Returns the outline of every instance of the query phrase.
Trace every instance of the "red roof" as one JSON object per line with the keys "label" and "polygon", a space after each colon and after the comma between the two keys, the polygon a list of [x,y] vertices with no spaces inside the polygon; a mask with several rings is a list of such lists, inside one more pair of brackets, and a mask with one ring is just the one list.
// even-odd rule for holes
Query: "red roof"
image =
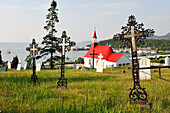
{"label": "red roof", "polygon": [[93,54],[93,49],[95,50],[94,53],[97,53],[97,55],[95,55],[94,54],[94,58],[99,59],[98,57],[100,54],[101,52],[103,56],[103,58],[101,58],[111,62],[116,62],[125,54],[120,54],[114,53],[110,47],[108,46],[98,46],[97,44],[95,48],[91,48],[90,49],[84,57],[92,58],[93,56],[93,55],[89,55],[92,54]]}
{"label": "red roof", "polygon": [[96,31],[94,31],[93,38],[97,38]]}

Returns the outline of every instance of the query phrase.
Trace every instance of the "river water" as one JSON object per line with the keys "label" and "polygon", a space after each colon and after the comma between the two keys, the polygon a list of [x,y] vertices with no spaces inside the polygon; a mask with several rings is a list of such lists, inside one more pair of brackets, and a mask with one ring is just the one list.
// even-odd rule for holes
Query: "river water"
{"label": "river water", "polygon": [[[29,55],[29,51],[26,51],[26,47],[29,47],[29,43],[0,43],[0,48],[3,62],[4,61],[11,61],[12,63],[13,57],[18,56],[18,59],[21,60],[22,64],[22,67],[26,62],[25,60],[27,55]],[[69,61],[74,61],[78,59],[78,57],[82,57],[83,58],[88,51],[68,51],[70,52],[66,52],[66,57],[69,57],[70,58]],[[46,57],[45,57],[36,61],[37,63],[41,63],[48,57],[50,57],[48,56]],[[78,44],[81,48],[81,45],[85,46],[84,45],[80,43]],[[9,54],[5,53],[8,51],[12,52]],[[60,55],[60,53],[56,53],[56,55]],[[44,47],[40,44],[39,45],[40,47]]]}

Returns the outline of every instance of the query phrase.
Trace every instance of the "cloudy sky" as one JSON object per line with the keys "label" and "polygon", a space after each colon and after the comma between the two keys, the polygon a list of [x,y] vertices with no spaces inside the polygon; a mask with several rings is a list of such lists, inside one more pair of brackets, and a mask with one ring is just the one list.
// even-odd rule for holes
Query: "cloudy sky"
{"label": "cloudy sky", "polygon": [[[164,35],[170,32],[170,0],[57,0],[58,7],[59,11],[58,12],[59,22],[56,26],[57,31],[56,36],[60,37],[63,30],[67,31],[68,36],[73,40],[77,42],[86,41],[90,41],[93,34],[94,26],[97,30],[98,40],[102,40],[112,38],[113,35],[121,31],[120,27],[126,25],[128,16],[135,15],[139,23],[144,23],[145,28],[152,28],[156,31],[155,35]],[[45,17],[48,12],[47,10],[49,7],[52,0],[0,0],[0,42],[31,42],[32,38],[34,38],[39,42],[41,42],[43,37],[47,32],[42,28],[45,24]]]}

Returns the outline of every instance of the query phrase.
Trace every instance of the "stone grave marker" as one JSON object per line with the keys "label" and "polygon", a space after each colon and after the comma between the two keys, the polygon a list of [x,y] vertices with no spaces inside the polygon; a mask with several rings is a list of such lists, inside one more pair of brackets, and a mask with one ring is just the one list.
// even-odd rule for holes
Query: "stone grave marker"
{"label": "stone grave marker", "polygon": [[17,66],[17,70],[20,71],[21,69],[21,60],[19,60],[19,62]]}
{"label": "stone grave marker", "polygon": [[11,63],[12,62],[8,61],[8,69],[11,69]]}
{"label": "stone grave marker", "polygon": [[76,66],[76,69],[79,69],[79,66]]}
{"label": "stone grave marker", "polygon": [[24,70],[28,69],[27,68],[27,64],[24,65]]}
{"label": "stone grave marker", "polygon": [[73,69],[76,69],[76,63],[73,64]]}
{"label": "stone grave marker", "polygon": [[40,71],[41,69],[41,64],[39,62],[36,67],[36,71]]}
{"label": "stone grave marker", "polygon": [[83,71],[85,71],[85,69],[83,65],[81,69]]}
{"label": "stone grave marker", "polygon": [[114,65],[113,64],[111,70],[115,69],[114,68]]}
{"label": "stone grave marker", "polygon": [[165,66],[170,66],[170,58],[168,57],[166,57],[165,60]]}
{"label": "stone grave marker", "polygon": [[93,69],[93,67],[94,66],[90,65],[90,69]]}
{"label": "stone grave marker", "polygon": [[[148,79],[146,80],[151,79],[151,74],[150,69],[140,69],[139,71],[139,75],[141,76],[139,76],[141,80],[143,80]],[[139,61],[139,66],[140,68],[145,67],[150,67],[150,59],[146,58],[141,58]]]}
{"label": "stone grave marker", "polygon": [[104,68],[103,64],[104,65],[102,60],[101,60],[103,57],[101,52],[99,56],[98,55],[99,61],[97,64],[97,67],[96,72],[103,72],[103,66]]}

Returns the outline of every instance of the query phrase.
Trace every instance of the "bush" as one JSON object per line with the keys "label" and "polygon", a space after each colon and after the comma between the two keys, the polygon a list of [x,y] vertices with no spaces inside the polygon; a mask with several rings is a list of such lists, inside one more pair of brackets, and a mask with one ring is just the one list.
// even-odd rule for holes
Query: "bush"
{"label": "bush", "polygon": [[11,67],[16,69],[18,64],[18,57],[16,56],[12,58],[14,59],[13,60],[11,64]]}
{"label": "bush", "polygon": [[0,64],[3,64],[1,53],[1,50],[0,53]]}
{"label": "bush", "polygon": [[160,63],[165,63],[165,61],[166,60],[162,59],[161,58]]}
{"label": "bush", "polygon": [[80,57],[76,60],[77,65],[78,64],[84,64],[84,59]]}

